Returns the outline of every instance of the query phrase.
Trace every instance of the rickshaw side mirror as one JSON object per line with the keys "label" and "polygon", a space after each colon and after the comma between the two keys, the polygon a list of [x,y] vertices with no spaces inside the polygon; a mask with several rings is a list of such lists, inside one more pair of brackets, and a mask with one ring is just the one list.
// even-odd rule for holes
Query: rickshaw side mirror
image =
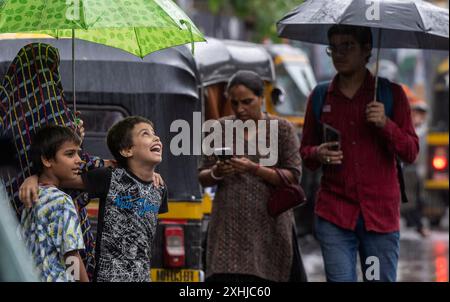
{"label": "rickshaw side mirror", "polygon": [[273,105],[276,106],[284,103],[285,99],[284,100],[285,94],[285,93],[283,89],[278,87],[276,87],[272,90],[271,95],[271,97]]}

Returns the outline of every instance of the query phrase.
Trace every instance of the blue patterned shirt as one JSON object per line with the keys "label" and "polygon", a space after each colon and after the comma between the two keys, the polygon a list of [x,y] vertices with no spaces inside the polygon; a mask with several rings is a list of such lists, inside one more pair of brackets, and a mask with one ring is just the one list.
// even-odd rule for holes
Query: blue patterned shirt
{"label": "blue patterned shirt", "polygon": [[75,206],[71,197],[53,186],[39,186],[39,201],[30,209],[24,209],[22,213],[21,222],[24,237],[27,247],[33,256],[36,265],[39,271],[42,281],[53,282],[57,281],[62,282],[73,281],[72,277],[66,273],[66,268],[64,256],[68,252],[85,249],[83,238],[77,213]]}

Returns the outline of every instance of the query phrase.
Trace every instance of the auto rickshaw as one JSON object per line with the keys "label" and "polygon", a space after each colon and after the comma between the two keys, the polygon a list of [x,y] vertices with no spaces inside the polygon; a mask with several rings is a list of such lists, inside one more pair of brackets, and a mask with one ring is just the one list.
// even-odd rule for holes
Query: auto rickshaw
{"label": "auto rickshaw", "polygon": [[[201,223],[203,216],[200,187],[197,181],[197,156],[174,156],[170,151],[171,140],[177,133],[171,132],[171,123],[176,120],[186,120],[189,125],[193,125],[194,113],[202,110],[198,87],[198,76],[196,66],[191,53],[187,48],[182,46],[159,51],[141,59],[120,50],[89,42],[76,40],[76,84],[77,110],[80,110],[86,132],[83,148],[90,154],[107,159],[113,158],[106,145],[107,130],[117,121],[127,116],[138,115],[146,117],[154,123],[156,131],[165,147],[163,151],[163,160],[157,169],[168,186],[169,212],[161,215],[154,244],[151,275],[153,281],[193,282],[203,280],[201,238]],[[59,51],[61,59],[60,71],[66,98],[69,105],[72,101],[71,39],[45,39],[41,36],[33,35],[9,35],[1,40],[0,73],[4,72],[20,48],[29,43],[38,41],[54,45]],[[87,207],[95,230],[98,211],[98,202],[93,199]]]}
{"label": "auto rickshaw", "polygon": [[300,49],[287,44],[274,44],[265,46],[271,55],[274,61],[276,76],[276,86],[284,91],[283,101],[273,105],[271,109],[272,113],[286,118],[296,125],[300,130],[303,125],[308,96],[317,84],[311,64],[305,52]]}
{"label": "auto rickshaw", "polygon": [[[271,55],[274,62],[276,75],[276,85],[283,93],[282,101],[274,102],[268,102],[269,107],[268,110],[271,114],[280,116],[287,119],[296,126],[300,140],[301,138],[308,97],[317,84],[315,76],[309,59],[306,53],[299,48],[286,44],[272,44],[265,47]],[[297,232],[301,235],[312,233],[314,214],[315,197],[320,184],[321,170],[313,171],[303,168],[301,184],[307,196],[308,202],[305,206],[298,208],[295,212],[297,222]]]}
{"label": "auto rickshaw", "polygon": [[425,206],[424,213],[430,220],[432,225],[439,225],[441,218],[445,215],[445,211],[448,207],[449,177],[449,167],[448,163],[449,157],[449,61],[447,57],[438,67],[437,74],[433,86],[433,97],[430,105],[431,115],[429,122],[427,138],[427,168],[425,186],[427,193],[427,202]]}

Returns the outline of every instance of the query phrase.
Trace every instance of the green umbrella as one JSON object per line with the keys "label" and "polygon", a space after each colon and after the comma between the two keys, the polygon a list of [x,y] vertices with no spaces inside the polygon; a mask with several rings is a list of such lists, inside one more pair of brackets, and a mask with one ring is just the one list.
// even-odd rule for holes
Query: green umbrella
{"label": "green umbrella", "polygon": [[[0,0],[0,33],[37,32],[47,34],[56,38],[77,38],[121,49],[142,58],[152,52],[173,46],[205,40],[202,34],[184,12],[170,0],[29,0]],[[76,105],[75,96],[75,69],[73,75],[74,106]],[[73,64],[74,62],[74,47],[73,43]]]}

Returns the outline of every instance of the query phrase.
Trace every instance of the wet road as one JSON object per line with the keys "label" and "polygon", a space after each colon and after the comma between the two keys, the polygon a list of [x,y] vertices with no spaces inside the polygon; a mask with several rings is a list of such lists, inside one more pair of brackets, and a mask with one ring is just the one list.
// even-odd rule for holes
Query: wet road
{"label": "wet road", "polygon": [[[449,234],[448,229],[432,230],[429,237],[422,238],[414,229],[403,227],[401,229],[400,257],[398,271],[398,282],[449,282]],[[308,276],[309,281],[314,282],[322,282],[326,280],[319,245],[312,235],[307,235],[299,239],[304,263]],[[358,279],[362,280],[358,258]]]}

